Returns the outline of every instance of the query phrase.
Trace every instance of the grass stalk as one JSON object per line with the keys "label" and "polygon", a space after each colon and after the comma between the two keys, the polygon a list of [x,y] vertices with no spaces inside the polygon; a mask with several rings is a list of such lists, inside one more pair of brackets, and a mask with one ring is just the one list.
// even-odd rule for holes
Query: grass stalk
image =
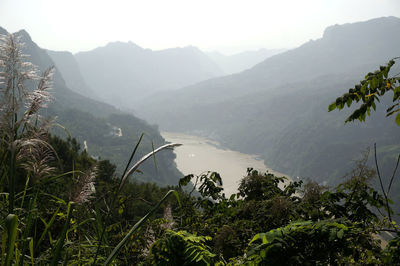
{"label": "grass stalk", "polygon": [[14,253],[15,245],[16,247],[17,231],[18,219],[17,215],[13,214],[9,214],[6,218],[7,236],[8,234],[7,247],[7,253],[5,261],[5,265],[7,266],[11,265],[12,260]]}
{"label": "grass stalk", "polygon": [[[130,164],[133,158],[142,139],[143,135],[144,134],[142,134],[132,153],[124,172],[124,173],[121,178],[118,189],[114,195],[113,199],[110,206],[110,210],[107,213],[105,221],[107,219],[114,205],[116,199],[125,184],[129,177],[131,175],[138,169],[141,164],[145,162],[148,158],[165,149],[171,149],[178,146],[182,145],[183,144],[172,143],[163,145],[155,150],[154,149],[149,153],[144,156],[138,161],[128,170]],[[97,250],[94,258],[93,265],[96,263],[97,259],[103,239],[105,231],[105,227],[104,226],[99,240],[99,241]]]}
{"label": "grass stalk", "polygon": [[[37,193],[34,199],[31,198],[29,204],[28,211],[28,215],[26,224],[23,235],[22,236],[22,240],[24,241],[22,244],[21,260],[21,264],[23,265],[27,244],[26,240],[29,240],[29,236],[31,235],[31,231],[33,226],[34,220],[32,217],[33,216],[32,213],[36,205],[37,195]],[[29,245],[31,244],[29,243],[28,243]]]}
{"label": "grass stalk", "polygon": [[45,223],[45,228],[39,239],[36,244],[34,250],[36,251],[44,239],[44,238],[53,224],[59,212],[60,208],[59,206],[52,216],[49,222],[47,223]]}
{"label": "grass stalk", "polygon": [[129,169],[122,178],[120,186],[118,191],[120,191],[128,179],[129,176],[136,171],[141,164],[146,161],[149,157],[153,156],[157,153],[165,149],[171,149],[175,147],[181,146],[183,144],[173,143],[169,143],[171,144],[166,144],[149,153],[144,156],[133,166]]}
{"label": "grass stalk", "polygon": [[11,149],[10,163],[9,178],[10,191],[9,192],[9,214],[13,214],[14,212],[15,193],[15,176],[14,178],[15,170],[15,151],[13,146]]}
{"label": "grass stalk", "polygon": [[[119,182],[117,191],[115,191],[114,196],[111,202],[110,207],[107,212],[105,217],[104,222],[107,222],[109,216],[112,210],[120,190],[119,188],[121,187],[123,180],[123,178],[126,174],[132,161],[135,154],[141,142],[144,135],[144,133],[142,133],[132,152],[124,171]],[[99,215],[98,216],[98,212],[96,209],[96,219],[98,224],[98,228],[102,229],[101,230],[100,236],[97,247],[96,251],[92,265],[95,265],[100,251],[100,247],[102,246],[103,241],[106,231],[106,225],[102,226],[102,222]]]}
{"label": "grass stalk", "polygon": [[108,257],[103,265],[105,266],[110,265],[122,248],[127,242],[132,234],[142,225],[146,222],[146,221],[160,206],[171,194],[175,195],[178,201],[179,205],[180,205],[179,195],[176,190],[171,190],[166,193],[166,194],[150,211],[135,224],[125,236],[120,243],[116,246]]}
{"label": "grass stalk", "polygon": [[55,247],[52,252],[53,256],[53,258],[50,265],[53,266],[54,266],[58,265],[61,257],[61,252],[65,241],[66,235],[70,225],[70,222],[72,214],[73,206],[73,202],[69,202],[68,204],[67,211],[67,216],[66,221],[64,225],[63,229],[58,239]]}

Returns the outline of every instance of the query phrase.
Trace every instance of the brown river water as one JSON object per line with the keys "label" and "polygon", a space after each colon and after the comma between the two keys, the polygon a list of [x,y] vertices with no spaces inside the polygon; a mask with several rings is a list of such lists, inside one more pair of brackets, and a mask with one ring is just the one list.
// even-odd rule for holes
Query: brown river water
{"label": "brown river water", "polygon": [[176,157],[175,161],[179,170],[185,175],[190,174],[199,175],[202,173],[209,171],[214,171],[220,173],[223,183],[224,191],[227,196],[237,192],[240,180],[246,175],[246,171],[248,167],[251,167],[262,172],[266,172],[267,171],[278,176],[288,176],[272,170],[265,165],[263,160],[259,159],[256,155],[245,154],[227,149],[221,148],[218,142],[213,141],[206,138],[179,133],[165,132],[160,132],[166,141],[183,144],[183,145],[176,148],[174,150]]}

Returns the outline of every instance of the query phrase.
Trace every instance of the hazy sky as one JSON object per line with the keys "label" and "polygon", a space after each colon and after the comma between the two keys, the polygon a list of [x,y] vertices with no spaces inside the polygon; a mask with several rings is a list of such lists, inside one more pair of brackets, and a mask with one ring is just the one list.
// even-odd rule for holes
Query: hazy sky
{"label": "hazy sky", "polygon": [[72,52],[92,49],[112,41],[131,41],[145,48],[160,49],[193,45],[207,51],[218,50],[228,54],[248,49],[267,48],[292,48],[312,39],[320,38],[325,28],[330,25],[361,21],[384,16],[400,16],[400,0],[248,0],[144,0],[140,1],[132,0],[10,0],[0,0],[0,26],[12,32],[22,29],[26,29],[38,45],[44,48],[55,50],[68,50]]}

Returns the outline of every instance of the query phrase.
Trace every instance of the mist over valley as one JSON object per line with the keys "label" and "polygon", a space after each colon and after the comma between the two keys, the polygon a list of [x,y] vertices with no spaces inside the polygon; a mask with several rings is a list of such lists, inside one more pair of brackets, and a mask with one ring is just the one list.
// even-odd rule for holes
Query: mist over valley
{"label": "mist over valley", "polygon": [[166,2],[143,2],[63,1],[13,2],[6,0],[0,4],[0,99],[0,231],[2,236],[0,260],[5,265],[254,265],[400,265],[400,184],[398,169],[400,158],[400,4],[393,0],[378,2],[374,0],[325,2],[314,0],[267,3],[236,1],[201,2],[173,0]]}

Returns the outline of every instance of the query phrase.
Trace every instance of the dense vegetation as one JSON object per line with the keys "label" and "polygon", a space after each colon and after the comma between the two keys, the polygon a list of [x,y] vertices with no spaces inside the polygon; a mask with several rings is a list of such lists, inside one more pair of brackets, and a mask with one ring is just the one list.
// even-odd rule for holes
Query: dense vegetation
{"label": "dense vegetation", "polygon": [[[166,188],[161,188],[149,183],[143,184],[127,183],[129,176],[138,171],[137,167],[144,159],[140,160],[124,174],[123,179],[115,179],[114,172],[116,167],[107,160],[96,161],[85,150],[80,151],[79,141],[69,138],[66,141],[49,133],[53,122],[41,116],[41,112],[51,99],[51,91],[53,68],[49,68],[39,76],[34,65],[26,61],[18,35],[7,35],[2,38],[0,46],[1,80],[1,118],[0,175],[1,197],[0,208],[1,216],[0,225],[2,238],[1,251],[1,260],[3,264],[48,264],[57,265],[61,260],[83,263],[96,260],[103,262],[110,253],[110,248],[120,242],[120,236],[131,227],[131,223],[140,220],[144,214],[159,211],[164,208],[152,208],[152,202],[172,193]],[[126,159],[130,165],[139,145],[139,140],[130,159]],[[138,238],[134,244],[139,246],[138,250],[142,250]],[[135,254],[129,255],[123,261],[129,260]],[[167,144],[162,149],[174,146]],[[151,155],[161,149],[157,149],[150,153]],[[118,252],[124,254],[124,250]]]}
{"label": "dense vegetation", "polygon": [[[123,265],[139,264],[146,265],[277,265],[400,264],[400,236],[390,198],[396,174],[397,166],[389,183],[382,179],[381,174],[368,166],[369,151],[365,152],[341,183],[330,188],[311,181],[303,183],[249,169],[239,185],[238,192],[227,198],[223,192],[222,181],[218,173],[208,172],[198,176],[189,175],[179,180],[176,187],[162,188],[150,183],[127,182],[145,159],[141,159],[135,164],[139,140],[120,179],[114,175],[116,166],[106,160],[96,160],[80,148],[79,141],[73,138],[64,139],[50,134],[51,121],[41,116],[40,110],[45,107],[50,97],[52,67],[38,77],[32,64],[23,61],[20,45],[14,35],[8,35],[2,41],[0,48],[1,87],[0,146],[0,207],[1,261],[4,265],[112,264]],[[156,152],[176,145],[168,144],[150,152],[146,158],[153,158]],[[379,192],[371,185],[377,179],[381,185]],[[118,116],[113,119],[117,124]]]}
{"label": "dense vegetation", "polygon": [[[157,146],[165,144],[165,140],[161,136],[157,128],[134,116],[126,114],[110,105],[86,97],[71,90],[66,84],[83,84],[78,82],[81,78],[78,70],[64,75],[56,64],[52,80],[53,84],[51,93],[55,101],[50,102],[47,109],[41,111],[41,114],[47,117],[57,117],[56,122],[64,128],[56,126],[51,129],[51,133],[64,138],[69,135],[75,137],[83,148],[85,140],[90,154],[98,158],[107,158],[117,166],[117,172],[121,174],[128,160],[133,148],[139,140],[141,133],[145,134],[137,151],[137,156],[142,156]],[[176,168],[174,161],[175,155],[168,150],[159,154],[156,161],[157,168],[152,162],[147,162],[141,167],[142,173],[139,179],[160,184],[176,184],[182,175]],[[35,64],[40,71],[44,71],[49,67],[55,64],[45,50],[36,45],[32,40],[27,32],[22,30],[14,34],[24,43],[20,50],[28,56],[29,61]],[[0,34],[9,34],[5,30],[0,27]],[[121,132],[117,129],[121,127]]]}
{"label": "dense vegetation", "polygon": [[[123,114],[112,114],[103,118],[95,117],[94,115],[74,109],[70,109],[59,114],[57,118],[67,130],[69,134],[75,137],[79,143],[86,143],[87,149],[90,154],[99,158],[106,158],[114,163],[118,162],[116,172],[122,174],[125,165],[134,146],[139,140],[142,133],[145,133],[140,142],[141,144],[136,153],[139,159],[154,148],[165,144],[164,140],[160,135],[156,128],[144,123],[139,119],[131,115]],[[175,154],[168,150],[159,153],[155,161],[153,160],[145,162],[142,166],[142,173],[135,178],[145,182],[154,182],[160,185],[167,184],[176,184],[182,175],[177,169],[173,161]],[[65,130],[56,127],[53,132],[60,136],[66,136]]]}

